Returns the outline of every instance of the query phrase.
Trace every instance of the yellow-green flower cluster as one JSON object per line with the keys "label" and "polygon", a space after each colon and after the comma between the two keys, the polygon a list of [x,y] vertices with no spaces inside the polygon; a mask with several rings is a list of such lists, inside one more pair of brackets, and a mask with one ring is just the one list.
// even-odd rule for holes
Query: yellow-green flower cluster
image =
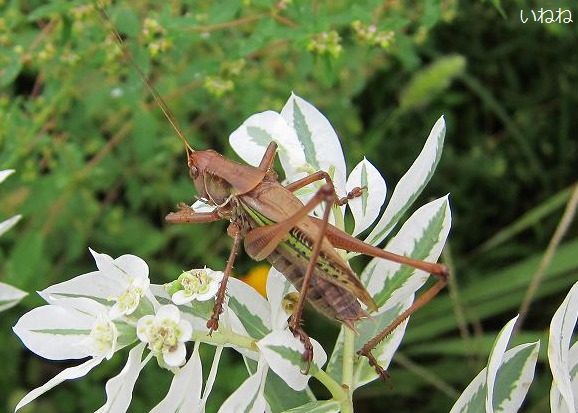
{"label": "yellow-green flower cluster", "polygon": [[173,45],[172,40],[166,37],[167,33],[166,29],[160,25],[160,24],[156,19],[150,18],[146,18],[143,25],[142,33],[147,44],[147,48],[152,58],[171,49]]}
{"label": "yellow-green flower cluster", "polygon": [[307,50],[315,54],[322,55],[328,55],[334,58],[336,58],[342,53],[343,49],[341,42],[341,38],[336,31],[331,31],[327,32],[323,32],[316,35],[311,39],[307,45]]}
{"label": "yellow-green flower cluster", "polygon": [[355,32],[358,40],[369,45],[374,46],[378,46],[384,49],[389,49],[395,37],[395,33],[392,31],[381,31],[374,25],[364,25],[361,21],[357,20],[352,23],[351,26]]}

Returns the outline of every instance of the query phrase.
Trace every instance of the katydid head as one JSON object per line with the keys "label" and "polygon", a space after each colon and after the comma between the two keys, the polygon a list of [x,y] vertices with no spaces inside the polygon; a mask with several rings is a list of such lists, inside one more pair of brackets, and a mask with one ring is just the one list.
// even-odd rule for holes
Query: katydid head
{"label": "katydid head", "polygon": [[193,151],[188,153],[188,165],[190,178],[192,179],[199,196],[216,205],[221,205],[227,202],[233,192],[233,187],[228,181],[219,174],[221,162],[224,158],[214,150],[205,150],[203,151]]}

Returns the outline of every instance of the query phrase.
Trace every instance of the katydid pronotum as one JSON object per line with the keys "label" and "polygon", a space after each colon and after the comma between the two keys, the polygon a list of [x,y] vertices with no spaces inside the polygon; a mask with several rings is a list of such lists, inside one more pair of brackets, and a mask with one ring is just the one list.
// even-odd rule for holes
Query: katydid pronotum
{"label": "katydid pronotum", "polygon": [[[313,354],[311,341],[301,326],[303,307],[306,299],[318,311],[331,319],[339,321],[353,330],[357,321],[370,316],[361,306],[360,301],[372,312],[377,310],[377,306],[355,273],[338,253],[336,248],[381,258],[416,268],[437,276],[438,281],[387,327],[359,350],[358,354],[367,357],[381,379],[385,381],[387,374],[371,353],[373,348],[413,313],[432,299],[447,284],[448,268],[441,264],[426,262],[395,254],[367,244],[329,224],[329,215],[333,205],[342,205],[361,194],[365,188],[355,188],[343,198],[338,198],[329,174],[324,171],[319,171],[286,186],[281,184],[272,168],[277,150],[275,141],[269,144],[258,167],[236,163],[213,150],[196,151],[190,146],[164,101],[135,62],[106,12],[96,0],[104,18],[109,24],[124,55],[130,60],[185,147],[189,172],[199,198],[215,208],[210,212],[196,212],[184,203],[179,204],[179,211],[167,214],[166,221],[170,223],[206,223],[224,219],[230,222],[227,232],[233,239],[233,245],[216,298],[212,316],[207,323],[209,334],[219,328],[219,316],[223,310],[227,285],[242,238],[247,255],[258,261],[266,259],[299,290],[299,297],[289,323],[290,330],[304,345],[303,359],[306,363],[304,374],[308,373]],[[321,179],[325,182],[305,205],[295,196],[294,191]],[[311,217],[309,213],[322,203],[326,203],[322,219]]]}

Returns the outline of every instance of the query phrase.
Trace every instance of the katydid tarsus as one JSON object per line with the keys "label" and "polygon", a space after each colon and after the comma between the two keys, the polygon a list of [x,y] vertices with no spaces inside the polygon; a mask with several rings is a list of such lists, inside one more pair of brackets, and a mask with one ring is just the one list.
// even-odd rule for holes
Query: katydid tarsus
{"label": "katydid tarsus", "polygon": [[[360,300],[370,312],[377,311],[377,306],[355,273],[336,250],[336,248],[381,258],[416,268],[437,276],[438,281],[387,327],[359,350],[358,354],[366,357],[383,381],[388,375],[371,353],[373,348],[407,318],[433,298],[447,284],[448,270],[443,264],[426,262],[395,254],[365,243],[329,224],[329,215],[333,205],[342,205],[361,194],[365,188],[355,188],[343,198],[338,198],[328,173],[320,171],[285,186],[278,182],[276,173],[272,169],[278,146],[273,141],[269,144],[258,167],[236,163],[212,150],[197,151],[190,146],[162,98],[135,62],[109,17],[97,0],[97,4],[124,54],[131,62],[185,147],[190,177],[194,183],[199,198],[215,208],[210,212],[196,212],[184,203],[179,204],[179,210],[165,216],[168,223],[206,223],[224,219],[230,222],[227,232],[233,239],[233,245],[216,298],[212,316],[207,323],[210,333],[219,328],[219,316],[223,310],[227,283],[232,271],[235,258],[242,240],[247,254],[257,261],[266,259],[299,290],[299,297],[289,323],[290,330],[304,345],[303,360],[307,362],[304,374],[308,373],[313,354],[311,342],[301,325],[303,308],[306,299],[318,311],[331,319],[339,321],[354,330],[356,321],[371,316],[361,307]],[[326,181],[305,205],[294,195],[294,191],[316,181]],[[325,209],[321,220],[308,214],[324,202]]]}

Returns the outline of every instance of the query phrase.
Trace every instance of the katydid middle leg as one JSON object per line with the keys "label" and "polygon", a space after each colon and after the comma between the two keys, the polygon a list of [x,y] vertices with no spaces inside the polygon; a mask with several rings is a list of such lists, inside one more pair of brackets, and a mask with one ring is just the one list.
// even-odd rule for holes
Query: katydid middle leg
{"label": "katydid middle leg", "polygon": [[[314,182],[324,179],[328,185],[333,185],[332,179],[328,173],[324,171],[317,171],[307,176],[289,184],[284,187],[292,192],[293,192],[306,186]],[[342,198],[337,198],[337,194],[336,197],[335,204],[341,206],[346,204],[350,200],[359,197],[363,194],[363,190],[368,188],[364,187],[355,187],[348,193]]]}

